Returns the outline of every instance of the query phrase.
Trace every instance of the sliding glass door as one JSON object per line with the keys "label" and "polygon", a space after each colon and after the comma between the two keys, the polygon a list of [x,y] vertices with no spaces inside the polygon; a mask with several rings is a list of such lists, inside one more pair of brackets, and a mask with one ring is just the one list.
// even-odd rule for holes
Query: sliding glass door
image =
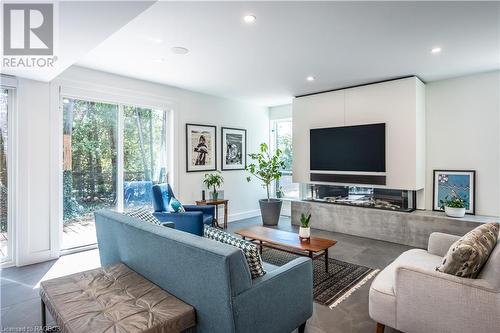
{"label": "sliding glass door", "polygon": [[167,178],[167,111],[117,104],[98,102],[63,97],[63,216],[63,241],[61,249],[65,250],[96,244],[95,228],[93,213],[99,209],[127,210],[143,206],[152,207],[152,187],[154,183],[165,182]]}
{"label": "sliding glass door", "polygon": [[123,106],[124,128],[124,135],[123,139],[124,147],[124,191],[123,206],[124,210],[128,210],[133,209],[139,206],[152,206],[152,184],[166,182],[167,176],[167,111],[129,106]]}
{"label": "sliding glass door", "polygon": [[118,105],[66,98],[63,101],[64,120],[63,131],[63,239],[62,249],[70,249],[96,243],[93,212],[102,208],[115,208],[117,199],[117,127]]}
{"label": "sliding glass door", "polygon": [[9,186],[8,182],[9,178],[9,170],[8,166],[9,160],[9,141],[8,130],[9,124],[8,122],[10,98],[9,94],[9,90],[1,88],[0,93],[0,262],[10,261],[11,255],[9,237],[10,226],[9,219]]}

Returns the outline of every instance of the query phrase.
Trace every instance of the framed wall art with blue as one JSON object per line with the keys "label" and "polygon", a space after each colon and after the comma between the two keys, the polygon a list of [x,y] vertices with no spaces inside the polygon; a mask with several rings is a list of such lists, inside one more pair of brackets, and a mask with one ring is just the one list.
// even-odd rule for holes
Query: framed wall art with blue
{"label": "framed wall art with blue", "polygon": [[439,211],[443,211],[441,202],[450,199],[458,197],[465,201],[466,214],[475,214],[475,170],[434,170],[433,177],[433,210]]}

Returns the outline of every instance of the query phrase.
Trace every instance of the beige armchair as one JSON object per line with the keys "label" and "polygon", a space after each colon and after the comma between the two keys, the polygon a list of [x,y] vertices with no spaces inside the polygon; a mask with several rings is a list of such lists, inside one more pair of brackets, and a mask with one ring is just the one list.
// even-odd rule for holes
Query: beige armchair
{"label": "beige armchair", "polygon": [[414,249],[403,253],[374,279],[370,289],[369,300],[369,312],[372,319],[377,322],[377,333],[384,333],[384,327],[388,326],[407,333],[429,333],[434,332],[449,333],[500,333],[500,245],[497,244],[477,279],[463,278],[439,272],[435,270],[450,247],[460,237],[441,233],[432,233],[429,239],[427,251],[422,249]]}

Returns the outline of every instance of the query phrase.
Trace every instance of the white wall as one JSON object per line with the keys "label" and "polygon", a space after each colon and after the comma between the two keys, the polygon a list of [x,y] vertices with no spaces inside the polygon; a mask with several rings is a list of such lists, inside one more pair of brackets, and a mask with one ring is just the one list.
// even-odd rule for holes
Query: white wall
{"label": "white wall", "polygon": [[[416,159],[425,153],[425,132],[423,126],[417,126],[425,122],[424,102],[425,98],[425,86],[418,78],[414,77],[401,79],[296,98],[293,102],[293,141],[294,145],[293,176],[294,182],[310,183],[309,144],[310,129],[317,128],[382,123],[386,124],[386,183],[385,187],[395,189],[420,190],[425,187],[425,161]],[[351,174],[371,174],[360,172],[347,173],[339,171],[338,173]],[[318,173],[333,173],[322,171]]]}
{"label": "white wall", "polygon": [[427,164],[426,191],[426,209],[432,209],[432,173],[434,169],[455,169],[476,170],[476,214],[500,216],[500,136],[500,72],[498,71],[427,83],[426,93]]}
{"label": "white wall", "polygon": [[[185,123],[211,124],[217,126],[218,168],[220,168],[220,127],[223,126],[247,129],[247,147],[248,153],[257,150],[260,143],[269,141],[269,113],[267,107],[263,107],[211,96],[163,85],[128,78],[73,66],[49,84],[30,80],[19,79],[18,90],[19,133],[19,169],[18,256],[18,265],[45,260],[58,255],[58,239],[61,214],[56,211],[62,194],[58,192],[59,171],[62,140],[60,111],[58,104],[58,89],[80,91],[84,94],[100,94],[108,100],[122,97],[132,102],[153,104],[157,105],[165,103],[172,107],[174,116],[173,122],[173,145],[176,156],[173,160],[175,192],[177,197],[184,203],[191,203],[200,198],[204,172],[194,173],[186,173],[185,158]],[[225,184],[223,188],[225,197],[229,200],[229,220],[259,215],[258,199],[264,197],[265,193],[258,182],[246,182],[246,171],[224,171]]]}
{"label": "white wall", "polygon": [[292,118],[292,104],[287,104],[285,105],[284,105],[269,107],[269,114],[270,120],[272,120],[287,119]]}

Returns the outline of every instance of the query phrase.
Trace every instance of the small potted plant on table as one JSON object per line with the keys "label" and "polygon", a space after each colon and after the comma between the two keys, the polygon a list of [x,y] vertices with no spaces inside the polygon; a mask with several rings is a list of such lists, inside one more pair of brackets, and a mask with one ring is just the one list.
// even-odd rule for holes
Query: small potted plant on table
{"label": "small potted plant on table", "polygon": [[217,189],[220,188],[224,181],[224,180],[219,170],[214,173],[208,174],[208,173],[204,175],[204,179],[203,182],[206,186],[209,189],[213,189],[212,196],[212,198],[214,201],[218,199],[218,194]]}
{"label": "small potted plant on table", "polygon": [[452,217],[461,218],[465,216],[466,208],[466,200],[460,197],[457,193],[453,192],[451,196],[446,196],[444,200],[440,200],[441,208],[445,210],[446,215]]}
{"label": "small potted plant on table", "polygon": [[309,240],[310,238],[310,224],[311,214],[309,210],[306,214],[302,213],[301,212],[301,216],[300,221],[301,225],[299,229],[299,238],[302,240]]}
{"label": "small potted plant on table", "polygon": [[[282,153],[280,149],[276,149],[274,155],[269,152],[267,144],[263,143],[260,146],[260,152],[251,154],[248,155],[255,162],[248,165],[247,169],[253,176],[261,181],[267,192],[267,199],[260,199],[259,202],[263,223],[264,225],[275,226],[278,224],[283,200],[270,197],[270,188],[273,182],[278,181],[281,177],[281,170],[285,168],[285,163],[282,158]],[[247,181],[251,182],[251,176],[247,177]]]}

